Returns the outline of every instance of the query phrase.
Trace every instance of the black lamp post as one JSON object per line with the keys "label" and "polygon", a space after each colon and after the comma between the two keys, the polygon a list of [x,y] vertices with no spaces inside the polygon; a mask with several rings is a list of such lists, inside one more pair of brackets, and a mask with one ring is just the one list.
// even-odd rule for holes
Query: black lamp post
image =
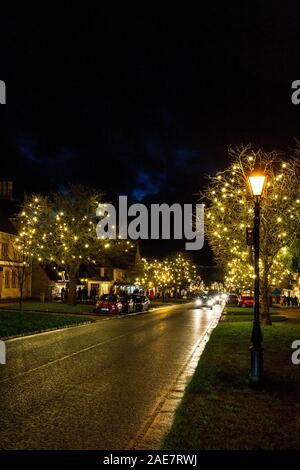
{"label": "black lamp post", "polygon": [[266,176],[259,174],[254,174],[249,177],[249,182],[252,194],[255,202],[254,207],[254,226],[253,233],[254,255],[254,271],[255,275],[254,288],[254,297],[255,301],[254,306],[254,316],[250,350],[251,354],[251,368],[249,376],[252,381],[257,383],[261,381],[263,374],[263,359],[262,336],[260,321],[260,282],[259,263],[260,241],[260,201],[265,184]]}

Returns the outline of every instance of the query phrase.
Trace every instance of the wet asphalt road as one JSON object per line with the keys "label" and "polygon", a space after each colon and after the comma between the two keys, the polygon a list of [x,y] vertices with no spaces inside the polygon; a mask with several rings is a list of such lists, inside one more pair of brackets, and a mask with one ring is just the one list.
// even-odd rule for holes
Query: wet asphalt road
{"label": "wet asphalt road", "polygon": [[216,306],[214,311],[195,309],[191,303],[183,306],[167,307],[162,310],[116,319],[102,321],[89,325],[36,335],[7,342],[7,365],[0,367],[0,449],[124,449],[136,435],[146,416],[165,390],[175,378],[193,350],[198,339],[205,331],[220,307]]}

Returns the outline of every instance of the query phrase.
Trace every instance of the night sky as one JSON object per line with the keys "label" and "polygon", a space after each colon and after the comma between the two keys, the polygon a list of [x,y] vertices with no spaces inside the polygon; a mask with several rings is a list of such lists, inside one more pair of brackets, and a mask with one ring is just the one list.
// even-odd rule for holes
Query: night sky
{"label": "night sky", "polygon": [[[112,201],[120,194],[127,194],[132,201],[151,202],[196,202],[195,194],[205,185],[205,176],[225,167],[228,162],[226,151],[227,145],[251,142],[268,150],[292,148],[294,136],[300,138],[300,108],[291,103],[291,82],[300,78],[300,6],[294,2],[253,2],[249,1],[215,6],[176,10],[173,6],[168,12],[141,9],[104,11],[98,2],[87,2],[76,7],[76,2],[43,3],[31,10],[29,3],[10,12],[1,14],[0,79],[7,83],[7,105],[0,108],[1,126],[0,130],[1,180],[14,180],[15,196],[20,198],[26,192],[49,192],[74,182],[97,187],[107,194],[107,199]],[[142,244],[143,254],[161,254],[175,248],[173,243],[152,242]],[[209,249],[203,249],[197,259],[203,264],[213,263]]]}

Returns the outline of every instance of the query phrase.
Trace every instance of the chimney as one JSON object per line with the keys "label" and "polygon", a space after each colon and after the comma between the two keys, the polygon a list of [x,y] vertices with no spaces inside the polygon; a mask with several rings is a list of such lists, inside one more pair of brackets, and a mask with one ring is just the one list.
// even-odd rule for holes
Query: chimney
{"label": "chimney", "polygon": [[11,181],[0,181],[0,199],[8,200],[12,200],[13,192],[13,182]]}

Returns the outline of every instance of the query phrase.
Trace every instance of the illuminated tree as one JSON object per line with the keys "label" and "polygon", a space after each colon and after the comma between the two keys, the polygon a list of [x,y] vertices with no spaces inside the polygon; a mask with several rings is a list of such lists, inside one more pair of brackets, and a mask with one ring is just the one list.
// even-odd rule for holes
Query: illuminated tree
{"label": "illuminated tree", "polygon": [[[28,227],[34,226],[34,233],[27,231],[24,237],[30,241],[30,236],[34,236],[34,247],[32,255],[38,262],[52,264],[65,269],[69,276],[68,291],[68,303],[72,304],[76,303],[76,292],[77,280],[80,266],[84,263],[98,264],[102,262],[108,254],[112,257],[125,256],[133,244],[128,241],[98,239],[96,235],[96,227],[99,219],[96,215],[96,210],[102,197],[98,191],[80,186],[72,186],[66,190],[55,193],[46,199],[41,196],[36,196],[32,199],[26,199],[21,215],[24,212]],[[35,208],[32,214],[33,203]],[[39,206],[39,200],[43,202]],[[33,242],[29,245],[33,247]]]}
{"label": "illuminated tree", "polygon": [[225,284],[228,291],[247,290],[253,290],[254,274],[254,270],[253,266],[246,261],[237,257],[229,261],[226,268],[225,275]]}
{"label": "illuminated tree", "polygon": [[200,275],[196,275],[192,281],[190,287],[191,291],[196,292],[200,292],[205,290],[205,286],[204,282],[201,277]]}
{"label": "illuminated tree", "polygon": [[173,285],[176,295],[181,295],[182,289],[189,289],[190,285],[197,274],[196,271],[196,266],[192,262],[188,255],[184,253],[175,253],[169,260],[171,270],[173,277]]}
{"label": "illuminated tree", "polygon": [[188,256],[183,253],[176,253],[170,257],[159,260],[149,260],[143,259],[143,273],[135,281],[143,286],[160,288],[159,289],[163,292],[168,289],[172,289],[176,295],[181,295],[182,289],[189,289],[193,281],[197,275],[197,271],[196,267],[189,258]]}
{"label": "illuminated tree", "polygon": [[23,308],[24,293],[26,281],[32,274],[32,267],[35,260],[40,260],[41,252],[44,248],[41,233],[46,228],[42,226],[42,221],[45,221],[45,214],[49,214],[50,209],[48,199],[45,197],[32,195],[31,197],[26,197],[23,210],[15,216],[14,224],[19,235],[12,238],[12,250],[11,263],[17,275],[17,280],[20,292],[19,302],[21,311]]}
{"label": "illuminated tree", "polygon": [[291,277],[292,273],[292,256],[290,248],[283,247],[278,253],[274,259],[273,265],[270,270],[269,281],[271,286],[276,287],[282,287],[287,286]]}
{"label": "illuminated tree", "polygon": [[136,283],[147,289],[151,287],[160,288],[164,292],[166,288],[171,288],[173,284],[173,278],[171,270],[171,267],[166,259],[162,260],[148,260],[144,258],[142,260],[142,270],[139,275],[136,279]]}
{"label": "illuminated tree", "polygon": [[262,269],[261,284],[261,289],[263,305],[263,316],[266,322],[270,324],[269,307],[269,289],[274,263],[278,256],[284,256],[284,250],[290,246],[294,241],[299,228],[300,214],[299,169],[298,160],[293,158],[283,162],[281,154],[273,152],[256,151],[250,146],[228,148],[232,163],[228,168],[214,176],[209,178],[209,185],[202,195],[208,203],[205,223],[207,237],[216,258],[227,270],[229,277],[234,275],[234,283],[250,285],[253,272],[251,265],[252,254],[246,243],[246,228],[253,227],[253,201],[248,186],[248,176],[254,170],[259,169],[267,175],[267,186],[261,202],[261,231],[260,264]]}
{"label": "illuminated tree", "polygon": [[294,272],[300,273],[300,233],[298,233],[295,241],[289,248],[289,256],[287,265],[290,270]]}

